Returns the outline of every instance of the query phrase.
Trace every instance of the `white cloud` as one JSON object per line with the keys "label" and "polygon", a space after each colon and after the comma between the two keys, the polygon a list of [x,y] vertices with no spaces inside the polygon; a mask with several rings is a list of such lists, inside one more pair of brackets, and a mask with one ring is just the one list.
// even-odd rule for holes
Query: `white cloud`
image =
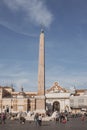
{"label": "white cloud", "polygon": [[22,64],[17,63],[19,64],[13,64],[15,63],[11,64],[5,62],[1,64],[0,65],[0,85],[5,86],[11,86],[13,84],[14,87],[15,85],[15,89],[20,90],[21,87],[24,87],[26,92],[26,90],[27,90],[31,91],[30,90],[34,89],[37,84],[36,78],[35,78],[36,76],[37,75],[30,71],[29,72],[25,70],[24,69],[21,65]]}
{"label": "white cloud", "polygon": [[52,86],[54,82],[58,82],[60,86],[65,87],[63,88],[68,88],[68,89],[75,86],[77,88],[75,89],[80,89],[81,88],[82,89],[87,88],[87,80],[85,76],[84,75],[80,76],[79,75],[75,77],[76,76],[68,75],[69,76],[65,75],[66,76],[62,75],[63,76],[57,75],[59,76],[55,75],[57,76],[53,75],[53,77],[51,74],[49,78],[49,76],[45,76],[47,77],[46,82],[46,88],[48,88]]}
{"label": "white cloud", "polygon": [[49,27],[53,19],[53,17],[51,13],[48,9],[45,3],[46,2],[44,2],[40,0],[4,0],[5,4],[12,10],[14,11],[18,11],[21,10],[25,12],[26,19],[30,22],[30,21],[39,25],[44,25],[45,27]]}
{"label": "white cloud", "polygon": [[[0,85],[6,86],[4,85],[9,85],[13,84],[14,87],[15,85],[15,89],[20,90],[21,87],[24,87],[24,90],[31,91],[37,91],[38,82],[37,79],[38,74],[35,72],[31,70],[27,70],[23,67],[22,66],[20,63],[14,64],[14,63],[10,65],[11,64],[6,64],[6,62],[2,62],[4,63],[0,64]],[[69,70],[66,70],[66,68],[62,66],[57,66],[53,67],[48,67],[50,68],[46,70],[46,89],[51,87],[55,81],[59,83],[59,85],[65,88],[69,88],[68,89],[75,86],[77,89],[80,88],[87,88],[87,73],[82,71],[76,72],[78,71],[71,73],[73,72]]]}
{"label": "white cloud", "polygon": [[54,67],[49,68],[51,67],[48,68],[50,69],[47,69],[46,74],[46,88],[48,88],[52,86],[55,81],[59,83],[59,85],[65,88],[70,88],[75,86],[77,88],[82,88],[80,89],[85,88],[87,88],[87,77],[86,79],[87,75],[87,72],[81,70],[77,71],[79,70],[76,71],[68,70],[64,67],[66,66],[58,66],[58,65]]}
{"label": "white cloud", "polygon": [[1,20],[0,22],[0,26],[1,25],[16,33],[18,33],[26,36],[33,37],[37,37],[37,34],[34,34],[33,32],[33,34],[23,31],[18,30],[18,26],[14,25],[10,23],[10,25],[8,21]]}

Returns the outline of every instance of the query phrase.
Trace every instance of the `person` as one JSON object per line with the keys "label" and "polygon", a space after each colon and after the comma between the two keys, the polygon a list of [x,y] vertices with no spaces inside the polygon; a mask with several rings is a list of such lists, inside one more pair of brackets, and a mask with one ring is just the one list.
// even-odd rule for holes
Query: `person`
{"label": "person", "polygon": [[82,121],[86,120],[85,119],[84,113],[81,118]]}
{"label": "person", "polygon": [[65,118],[64,113],[61,113],[60,116],[60,121],[62,124],[62,122]]}
{"label": "person", "polygon": [[59,114],[57,113],[55,117],[56,124],[57,123],[59,123]]}
{"label": "person", "polygon": [[38,123],[40,127],[42,124],[42,118],[41,113],[38,118]]}
{"label": "person", "polygon": [[20,122],[21,124],[25,124],[25,119],[22,115],[20,118]]}
{"label": "person", "polygon": [[39,116],[37,112],[34,117],[34,120],[37,127],[38,122],[38,118]]}
{"label": "person", "polygon": [[2,123],[1,116],[1,112],[0,115],[0,125]]}
{"label": "person", "polygon": [[5,124],[6,122],[5,123],[6,117],[5,113],[1,113],[1,122]]}

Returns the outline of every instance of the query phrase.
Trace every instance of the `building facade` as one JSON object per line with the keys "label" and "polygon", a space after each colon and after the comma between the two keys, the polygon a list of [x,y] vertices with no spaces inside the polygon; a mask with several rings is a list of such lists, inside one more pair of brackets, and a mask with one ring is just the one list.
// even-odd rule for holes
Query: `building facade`
{"label": "building facade", "polygon": [[43,100],[44,98],[46,108],[45,109],[45,110],[54,111],[56,110],[60,112],[64,111],[66,108],[69,112],[70,111],[69,102],[70,93],[65,89],[59,86],[57,82],[55,82],[53,86],[49,89],[45,91],[45,99],[42,94],[42,96],[40,96],[39,97],[38,92],[24,92],[23,89],[23,87],[20,92],[15,92],[15,90],[11,87],[6,86],[4,87],[0,87],[0,112],[10,112],[14,113],[22,111],[25,112],[31,111],[34,112],[39,110],[39,113],[41,109],[44,108],[44,104]]}
{"label": "building facade", "polygon": [[71,111],[74,113],[80,113],[87,112],[87,90],[76,90],[76,91],[75,95],[71,95],[70,98],[70,103]]}
{"label": "building facade", "polygon": [[[38,99],[38,92],[25,92],[22,87],[20,91],[21,92],[17,92],[11,87],[6,86],[4,87],[0,86],[0,112],[6,112],[17,113],[21,111],[24,112],[29,112],[29,111],[34,112],[41,112],[39,111],[37,110],[42,110],[40,109],[44,108],[44,104],[43,99],[44,99],[46,108],[44,109],[47,111],[51,112],[51,113],[55,111],[61,112],[65,112],[64,111],[76,113],[81,112],[84,110],[87,111],[87,91],[85,90],[77,90],[72,96],[72,93],[68,90],[60,86],[59,85],[56,81],[49,89],[45,91],[45,99],[43,97],[39,97]],[[43,113],[44,113],[44,111],[40,111]],[[38,108],[37,106],[38,104]]]}

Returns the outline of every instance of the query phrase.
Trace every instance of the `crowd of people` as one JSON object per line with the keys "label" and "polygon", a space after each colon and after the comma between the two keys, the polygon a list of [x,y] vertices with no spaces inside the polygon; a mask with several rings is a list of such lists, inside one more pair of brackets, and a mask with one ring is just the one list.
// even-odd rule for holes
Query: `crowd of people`
{"label": "crowd of people", "polygon": [[[49,121],[53,120],[53,122],[54,120],[56,124],[59,123],[63,123],[63,124],[67,123],[68,120],[69,122],[69,117],[68,113],[61,113],[55,112],[55,116],[50,116],[49,120],[50,119]],[[42,124],[43,119],[43,115],[39,113],[35,113],[34,116],[33,121],[34,121],[36,126],[41,126]],[[5,124],[6,122],[7,117],[6,113],[2,112],[1,114],[0,112],[0,124]],[[27,119],[23,116],[26,114],[20,113],[19,116],[19,121],[21,124],[25,124],[26,120]],[[83,114],[81,115],[80,116],[80,120],[83,121],[87,120],[87,115]],[[77,116],[72,116],[72,118],[75,117],[79,117]],[[9,118],[12,119],[16,119],[14,118]],[[48,116],[46,115],[45,115],[46,117]]]}

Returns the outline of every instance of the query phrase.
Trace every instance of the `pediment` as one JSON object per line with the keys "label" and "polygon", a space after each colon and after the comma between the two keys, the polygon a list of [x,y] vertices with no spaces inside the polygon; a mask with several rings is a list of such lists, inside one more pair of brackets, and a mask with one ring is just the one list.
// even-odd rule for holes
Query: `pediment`
{"label": "pediment", "polygon": [[68,91],[64,88],[60,86],[59,86],[58,82],[54,82],[53,86],[51,88],[46,91],[46,93],[64,93]]}

